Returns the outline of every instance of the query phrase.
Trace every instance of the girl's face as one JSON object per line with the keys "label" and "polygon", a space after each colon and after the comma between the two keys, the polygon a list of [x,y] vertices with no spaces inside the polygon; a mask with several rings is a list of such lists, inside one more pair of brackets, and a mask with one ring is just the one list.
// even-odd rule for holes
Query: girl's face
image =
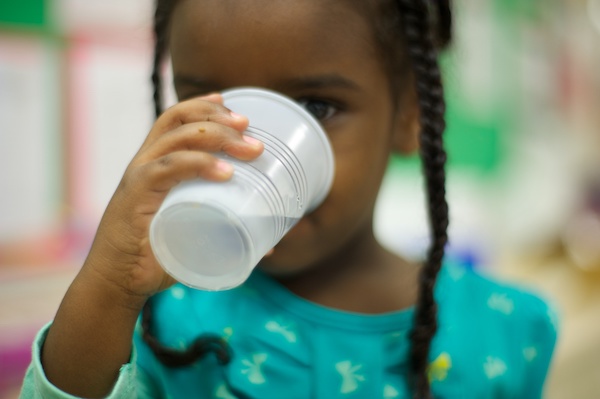
{"label": "girl's face", "polygon": [[302,104],[320,120],[330,139],[335,154],[336,168],[335,180],[329,196],[319,208],[304,218],[277,246],[273,255],[264,260],[262,267],[273,273],[284,275],[303,271],[322,262],[335,262],[336,255],[351,251],[360,237],[372,238],[372,214],[379,187],[386,168],[393,135],[403,134],[390,89],[390,81],[374,37],[373,21],[349,1],[303,0],[272,1],[264,0],[179,0],[171,18],[170,45],[176,90],[180,100],[211,92],[241,86],[263,87],[283,93]]}

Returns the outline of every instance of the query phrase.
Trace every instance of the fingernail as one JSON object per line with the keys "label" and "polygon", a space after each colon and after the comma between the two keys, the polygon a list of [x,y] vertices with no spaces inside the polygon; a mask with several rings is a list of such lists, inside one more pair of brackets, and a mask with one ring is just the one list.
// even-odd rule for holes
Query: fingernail
{"label": "fingernail", "polygon": [[233,165],[227,162],[222,160],[218,160],[216,164],[216,169],[224,176],[230,176],[234,171]]}
{"label": "fingernail", "polygon": [[262,143],[258,140],[250,136],[244,135],[242,137],[245,142],[254,147],[259,147]]}

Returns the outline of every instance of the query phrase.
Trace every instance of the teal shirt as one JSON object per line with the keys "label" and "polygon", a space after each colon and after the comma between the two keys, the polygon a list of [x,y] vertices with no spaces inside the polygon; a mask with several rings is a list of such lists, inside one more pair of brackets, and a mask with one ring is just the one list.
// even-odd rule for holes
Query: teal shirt
{"label": "teal shirt", "polygon": [[[133,363],[124,366],[111,398],[206,398],[229,399],[235,398],[278,399],[314,398],[333,399],[411,398],[406,380],[409,370],[408,354],[409,346],[408,334],[412,325],[413,309],[379,315],[363,315],[326,308],[299,298],[261,272],[255,272],[245,284],[233,290],[217,292],[204,292],[177,285],[155,297],[154,329],[162,344],[183,349],[201,334],[210,333],[223,336],[233,351],[233,361],[222,367],[212,354],[187,368],[171,369],[161,364],[141,339],[139,330],[135,330]],[[429,376],[435,398],[540,398],[556,339],[556,323],[554,315],[547,304],[534,295],[490,280],[455,266],[445,266],[440,274],[436,288],[436,298],[439,304],[439,328],[431,348]],[[71,398],[54,388],[46,381],[39,363],[39,353],[34,353],[34,360],[26,378],[22,397]],[[41,396],[31,393],[31,387],[53,395]],[[43,330],[35,347],[36,352],[45,338]]]}

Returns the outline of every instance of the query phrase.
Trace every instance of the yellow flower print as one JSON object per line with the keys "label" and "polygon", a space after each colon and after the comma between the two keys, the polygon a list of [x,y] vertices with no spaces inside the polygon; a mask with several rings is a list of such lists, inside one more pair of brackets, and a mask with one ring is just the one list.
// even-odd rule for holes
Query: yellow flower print
{"label": "yellow flower print", "polygon": [[444,381],[447,377],[448,371],[452,368],[452,363],[450,355],[446,352],[442,352],[436,359],[431,362],[428,368],[428,377],[430,382],[437,381]]}

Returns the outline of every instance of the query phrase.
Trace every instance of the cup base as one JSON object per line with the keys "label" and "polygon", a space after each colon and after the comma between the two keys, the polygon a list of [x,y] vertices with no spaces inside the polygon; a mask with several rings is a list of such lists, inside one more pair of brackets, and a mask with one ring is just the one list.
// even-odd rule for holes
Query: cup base
{"label": "cup base", "polygon": [[192,287],[207,290],[221,290],[237,286],[249,276],[254,265],[250,263],[254,258],[252,241],[247,230],[236,215],[216,204],[189,202],[182,202],[169,207],[154,218],[150,236],[152,248],[156,258],[168,274]]}

